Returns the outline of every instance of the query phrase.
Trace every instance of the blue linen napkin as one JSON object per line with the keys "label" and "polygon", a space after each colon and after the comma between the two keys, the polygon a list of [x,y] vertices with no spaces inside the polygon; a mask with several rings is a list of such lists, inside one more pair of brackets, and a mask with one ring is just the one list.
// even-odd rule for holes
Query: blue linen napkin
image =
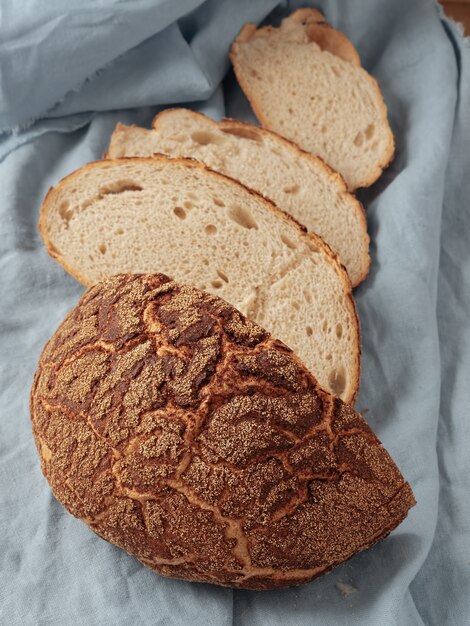
{"label": "blue linen napkin", "polygon": [[367,419],[413,486],[418,503],[405,522],[386,540],[322,578],[304,587],[262,593],[232,590],[162,578],[120,550],[96,537],[84,524],[70,516],[54,498],[41,472],[31,433],[28,410],[29,389],[41,348],[84,289],[48,257],[37,232],[38,210],[48,187],[76,168],[102,155],[116,121],[146,125],[160,108],[184,102],[217,118],[224,114],[253,120],[249,107],[229,70],[227,52],[231,41],[245,21],[278,23],[280,17],[309,2],[182,0],[23,1],[3,0],[0,9],[0,381],[0,623],[15,626],[47,624],[101,626],[134,624],[248,626],[468,624],[470,612],[470,420],[467,413],[470,405],[470,51],[456,26],[444,20],[432,0],[326,0],[317,3],[333,26],[345,32],[357,47],[365,67],[377,77],[383,91],[397,145],[396,158],[377,183],[359,194],[366,207],[371,240],[372,268],[368,279],[355,291],[363,333],[363,374],[358,409],[368,408]]}

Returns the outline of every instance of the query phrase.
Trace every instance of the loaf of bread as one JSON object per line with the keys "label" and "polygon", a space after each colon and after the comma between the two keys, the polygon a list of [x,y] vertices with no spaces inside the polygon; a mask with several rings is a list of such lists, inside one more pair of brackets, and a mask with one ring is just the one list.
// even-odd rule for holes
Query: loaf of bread
{"label": "loaf of bread", "polygon": [[118,275],[89,289],[46,345],[35,376],[31,396],[31,418],[42,469],[59,501],[99,535],[137,557],[143,564],[167,576],[242,588],[265,589],[301,584],[311,580],[383,538],[403,520],[414,501],[412,490],[359,413],[322,390],[296,356],[287,347],[219,298],[175,282],[162,275]]}
{"label": "loaf of bread", "polygon": [[350,190],[371,185],[391,159],[394,151],[394,139],[387,120],[387,111],[378,84],[360,65],[360,59],[354,47],[346,37],[326,24],[321,13],[312,9],[299,9],[283,20],[279,29],[268,25],[258,29],[252,24],[245,25],[233,44],[230,55],[237,78],[261,124],[295,142],[304,149],[324,159],[333,169],[342,174]]}
{"label": "loaf of bread", "polygon": [[295,221],[262,197],[233,180],[210,170],[196,161],[160,156],[156,158],[139,158],[103,161],[90,164],[63,179],[47,196],[41,209],[40,230],[49,252],[63,267],[87,286],[113,274],[163,272],[173,278],[219,295],[277,336],[295,351],[324,387],[348,402],[353,402],[358,388],[360,372],[359,329],[348,276],[329,248],[315,234],[306,234]]}
{"label": "loaf of bread", "polygon": [[118,124],[112,136],[107,157],[114,158],[140,156],[150,156],[161,153],[174,157],[191,157],[200,160],[212,169],[232,177],[271,200],[274,204],[294,217],[309,230],[319,234],[338,256],[348,273],[354,287],[366,277],[370,264],[367,226],[363,207],[346,189],[344,181],[321,160],[302,150],[292,143],[276,134],[236,120],[224,120],[218,124],[204,115],[185,109],[168,109],[159,114],[153,121],[154,130]]}

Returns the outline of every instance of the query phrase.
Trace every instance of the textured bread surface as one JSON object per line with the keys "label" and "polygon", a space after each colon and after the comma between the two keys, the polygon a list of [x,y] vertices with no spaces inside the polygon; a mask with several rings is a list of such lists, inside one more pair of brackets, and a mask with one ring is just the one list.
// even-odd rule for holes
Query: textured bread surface
{"label": "textured bread surface", "polygon": [[360,414],[321,389],[293,352],[220,298],[174,282],[162,275],[118,275],[90,288],[62,323],[43,351],[31,391],[31,418],[42,469],[57,497],[73,515],[86,522],[97,534],[137,557],[143,564],[167,576],[243,588],[264,589],[301,584],[312,579],[384,537],[399,524],[415,501],[410,487]]}
{"label": "textured bread surface", "polygon": [[[162,272],[174,278],[221,296],[255,321],[265,317],[268,329],[295,350],[323,386],[348,402],[353,402],[359,385],[360,369],[359,329],[348,276],[329,248],[315,234],[306,234],[296,222],[265,199],[235,181],[212,171],[196,161],[159,156],[155,158],[138,158],[105,161],[89,164],[64,179],[48,193],[41,210],[40,229],[49,253],[87,287],[112,274]],[[284,285],[282,297],[274,300],[271,294],[278,292],[280,283]],[[275,318],[275,325],[269,326],[270,318]]]}
{"label": "textured bread surface", "polygon": [[290,214],[310,231],[320,235],[338,256],[348,273],[354,287],[366,277],[370,264],[367,226],[363,207],[346,189],[344,181],[319,159],[276,134],[236,120],[224,120],[218,123],[202,114],[185,109],[169,109],[159,114],[153,121],[154,130],[118,124],[112,136],[108,152],[108,158],[147,156],[162,153],[174,157],[192,157],[200,160],[212,169],[235,179],[269,199],[281,209]]}
{"label": "textured bread surface", "polygon": [[300,9],[284,19],[279,29],[268,26],[257,29],[252,23],[245,25],[233,43],[230,55],[237,78],[261,124],[295,142],[304,149],[324,159],[331,167],[342,175],[351,190],[372,184],[392,158],[394,150],[394,139],[387,120],[387,111],[377,82],[360,65],[358,54],[348,39],[325,23],[322,14],[313,9]]}

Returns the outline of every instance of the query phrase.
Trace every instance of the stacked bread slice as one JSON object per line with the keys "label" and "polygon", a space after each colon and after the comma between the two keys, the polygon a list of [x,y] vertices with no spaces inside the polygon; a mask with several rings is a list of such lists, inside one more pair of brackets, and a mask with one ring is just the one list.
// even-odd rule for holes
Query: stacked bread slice
{"label": "stacked bread slice", "polygon": [[227,120],[217,123],[203,115],[186,109],[169,109],[159,114],[153,121],[153,130],[118,124],[112,136],[108,152],[110,158],[145,156],[161,153],[174,157],[188,157],[198,159],[211,168],[235,179],[269,199],[281,209],[287,212],[307,228],[321,237],[339,257],[345,267],[354,286],[360,283],[368,273],[370,261],[368,252],[369,244],[365,214],[362,206],[353,195],[347,192],[343,179],[321,160],[278,135],[236,120]]}

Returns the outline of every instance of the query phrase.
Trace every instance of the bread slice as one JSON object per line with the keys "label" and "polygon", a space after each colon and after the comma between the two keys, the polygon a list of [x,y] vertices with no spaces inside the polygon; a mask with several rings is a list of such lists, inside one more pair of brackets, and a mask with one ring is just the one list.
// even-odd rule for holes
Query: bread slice
{"label": "bread slice", "polygon": [[263,126],[288,138],[306,150],[323,158],[329,165],[343,176],[350,190],[371,185],[391,159],[394,151],[394,139],[387,120],[387,111],[377,82],[360,65],[359,56],[350,41],[342,34],[325,23],[322,14],[312,9],[299,9],[284,20],[279,28],[268,26],[257,29],[253,24],[245,24],[232,46],[230,55],[238,81],[249,100],[255,113]]}
{"label": "bread slice", "polygon": [[64,320],[43,351],[31,391],[31,420],[42,469],[59,501],[100,536],[140,559],[143,564],[166,576],[239,588],[268,589],[304,584],[385,537],[403,520],[415,502],[410,486],[360,414],[320,388],[312,376],[288,348],[221,299],[158,275],[117,275],[91,288]]}
{"label": "bread slice", "polygon": [[227,120],[217,123],[202,114],[185,109],[170,109],[159,114],[153,121],[154,131],[118,124],[112,136],[108,152],[110,158],[137,156],[150,156],[157,153],[163,153],[173,157],[192,157],[200,160],[212,169],[234,178],[273,201],[281,209],[286,211],[310,230],[321,236],[339,257],[349,274],[353,287],[362,281],[368,273],[370,262],[368,251],[369,241],[364,211],[360,203],[346,191],[344,181],[319,159],[301,150],[297,146],[275,134],[236,120]]}
{"label": "bread slice", "polygon": [[295,351],[324,387],[348,402],[352,402],[357,394],[360,370],[359,329],[348,276],[329,248],[315,234],[306,234],[296,222],[265,199],[233,180],[210,170],[197,161],[160,156],[153,158],[137,158],[103,161],[89,164],[64,179],[48,193],[42,207],[39,228],[51,256],[85,285],[92,285],[107,276],[119,273],[146,273],[159,271],[220,296],[255,320],[266,317],[267,322],[272,321],[272,330]]}

